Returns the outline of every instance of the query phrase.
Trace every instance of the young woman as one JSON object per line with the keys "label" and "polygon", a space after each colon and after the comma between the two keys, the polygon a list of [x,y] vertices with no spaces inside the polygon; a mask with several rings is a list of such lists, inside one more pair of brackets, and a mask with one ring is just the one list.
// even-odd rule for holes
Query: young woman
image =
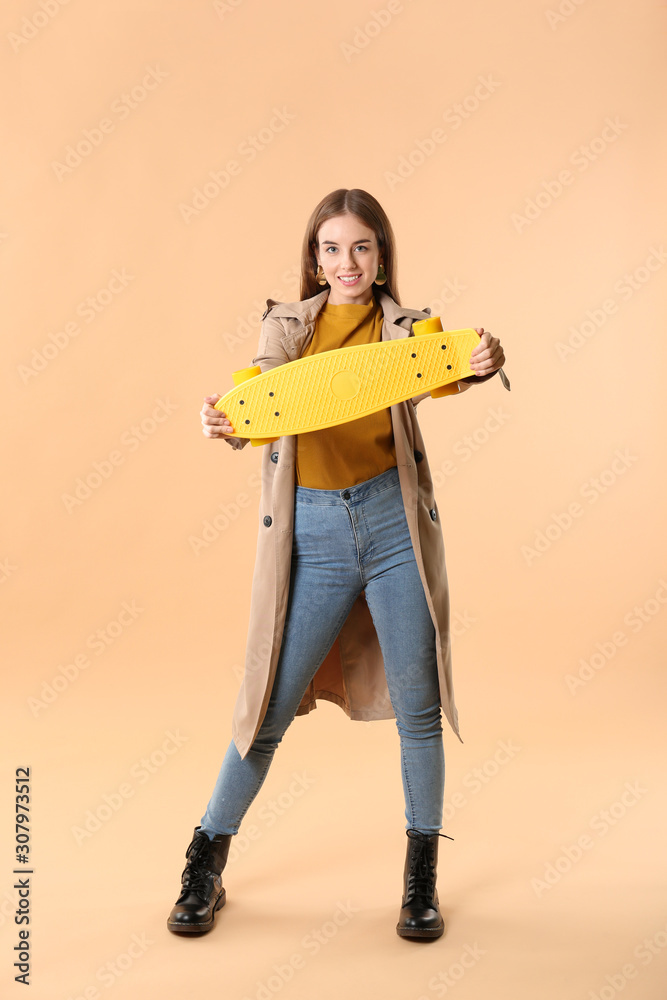
{"label": "young woman", "polygon": [[[181,892],[167,920],[173,933],[206,933],[227,896],[221,877],[233,836],[264,781],[278,745],[294,717],[314,709],[319,698],[338,704],[354,721],[395,718],[399,735],[407,837],[402,905],[396,930],[403,937],[437,938],[445,931],[436,888],[438,844],[442,817],[445,769],[440,708],[460,740],[452,683],[447,579],[438,507],[415,409],[426,393],[362,418],[319,431],[283,437],[263,447],[257,554],[253,579],[245,672],[233,714],[232,735],[210,800],[186,853]],[[361,189],[338,189],[323,198],[311,215],[303,241],[300,302],[282,303],[267,299],[255,364],[263,371],[301,357],[345,346],[411,336],[413,321],[428,318],[431,311],[402,308],[397,289],[394,235],[379,201]],[[471,355],[472,376],[446,387],[449,395],[494,376],[505,360],[499,340],[479,327],[480,342]],[[228,436],[235,431],[225,414],[213,408],[218,394],[206,396],[201,413],[204,434],[241,450],[249,441]]]}

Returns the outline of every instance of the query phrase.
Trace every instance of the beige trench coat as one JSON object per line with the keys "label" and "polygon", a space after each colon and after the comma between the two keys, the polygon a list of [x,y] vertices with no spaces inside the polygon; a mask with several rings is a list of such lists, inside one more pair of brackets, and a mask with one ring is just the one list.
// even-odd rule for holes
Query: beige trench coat
{"label": "beige trench coat", "polygon": [[[256,560],[253,577],[244,673],[233,714],[232,735],[241,758],[245,757],[256,736],[266,712],[279,656],[289,592],[293,528],[295,441],[293,434],[263,446]],[[400,485],[412,543],[435,631],[441,705],[448,722],[461,742],[452,682],[449,599],[443,538],[426,451],[416,416],[416,406],[428,392],[390,407]],[[317,698],[339,705],[351,719],[368,721],[395,718],[389,697],[380,645],[365,598],[361,592],[329,652],[305,692],[296,714],[303,715],[317,707]],[[262,322],[258,352],[252,363],[264,371],[299,358],[314,334],[316,316],[328,298],[329,288],[308,299],[284,304],[269,298]],[[430,309],[416,310],[400,306],[388,295],[377,288],[374,292],[383,310],[382,340],[412,336],[412,322],[430,317]],[[449,395],[469,389],[470,383],[456,382],[449,385]],[[232,447],[239,450],[249,444],[247,439],[225,438]]]}

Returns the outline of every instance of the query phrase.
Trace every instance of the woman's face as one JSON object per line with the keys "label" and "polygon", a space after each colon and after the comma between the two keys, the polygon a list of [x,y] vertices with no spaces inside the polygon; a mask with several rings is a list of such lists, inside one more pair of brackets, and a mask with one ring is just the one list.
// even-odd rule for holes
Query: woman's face
{"label": "woman's face", "polygon": [[330,287],[328,302],[332,304],[369,304],[372,296],[371,287],[377,275],[378,267],[381,260],[374,232],[356,215],[347,213],[326,220],[320,227],[316,236],[318,243],[316,257],[323,270]]}

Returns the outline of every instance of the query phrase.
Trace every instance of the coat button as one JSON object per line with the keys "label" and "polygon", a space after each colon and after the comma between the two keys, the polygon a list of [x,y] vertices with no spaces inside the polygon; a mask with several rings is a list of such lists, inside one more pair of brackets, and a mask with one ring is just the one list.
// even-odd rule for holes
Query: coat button
{"label": "coat button", "polygon": [[435,509],[431,509],[430,512],[429,511],[432,520],[435,521],[437,517],[437,514]]}
{"label": "coat button", "polygon": [[277,463],[279,455],[278,452],[275,452],[271,454],[270,458],[273,463]]}
{"label": "coat button", "polygon": [[268,527],[272,524],[272,520],[271,516],[266,515],[263,519],[263,521],[264,525]]}
{"label": "coat button", "polygon": [[414,450],[414,457],[416,462],[418,463],[422,461],[423,459],[423,454],[418,450]]}

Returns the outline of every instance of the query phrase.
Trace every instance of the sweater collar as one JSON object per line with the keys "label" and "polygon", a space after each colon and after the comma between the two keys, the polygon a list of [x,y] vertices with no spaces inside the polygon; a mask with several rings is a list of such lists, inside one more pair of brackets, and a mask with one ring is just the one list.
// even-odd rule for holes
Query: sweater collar
{"label": "sweater collar", "polygon": [[[328,298],[330,289],[327,288],[308,299],[286,303],[270,298],[266,300],[266,308],[263,319],[271,308],[276,307],[272,315],[278,318],[293,318],[299,320],[304,326],[312,323]],[[427,318],[430,314],[430,307],[423,310],[411,309],[397,304],[389,295],[380,289],[375,289],[374,294],[388,323],[401,326],[401,320],[406,318],[412,321]]]}

